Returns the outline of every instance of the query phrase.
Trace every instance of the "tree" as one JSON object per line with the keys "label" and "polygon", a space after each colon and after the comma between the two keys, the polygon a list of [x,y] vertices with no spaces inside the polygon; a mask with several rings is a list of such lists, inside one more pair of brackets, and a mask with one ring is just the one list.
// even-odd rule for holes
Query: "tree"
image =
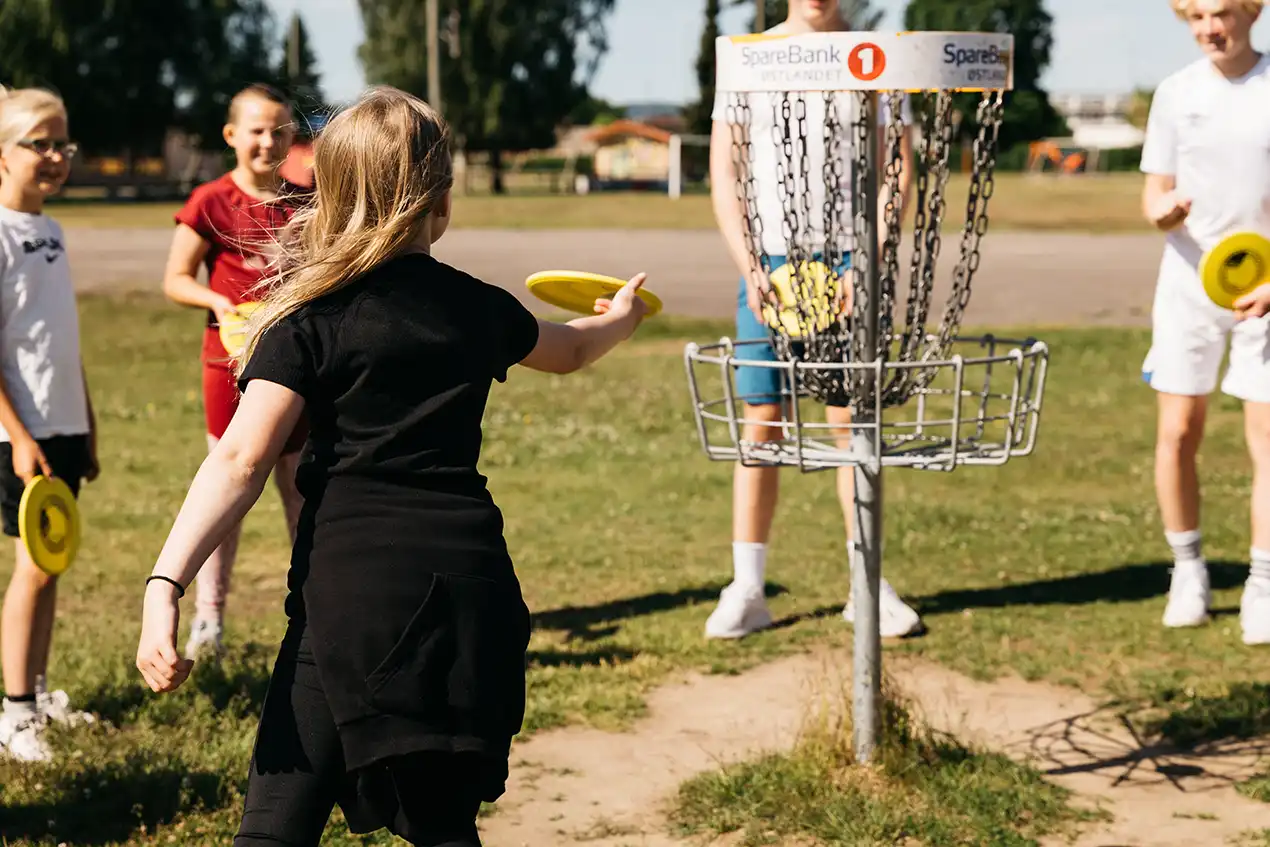
{"label": "tree", "polygon": [[298,11],[293,13],[290,26],[282,44],[282,53],[276,72],[282,88],[302,112],[308,113],[326,108],[326,100],[321,85],[316,56],[311,47],[308,32]]}
{"label": "tree", "polygon": [[[1007,149],[1015,144],[1067,133],[1065,121],[1050,102],[1039,81],[1050,62],[1053,45],[1052,18],[1040,0],[961,0],[953,4],[945,0],[910,0],[905,16],[905,25],[910,30],[989,32],[1012,34],[1014,38],[1014,89],[1007,94],[999,142],[1001,149]],[[956,108],[962,115],[962,128],[967,129],[974,127],[975,107],[980,95],[964,95],[957,98]]]}
{"label": "tree", "polygon": [[[863,31],[876,29],[884,16],[884,12],[872,9],[870,0],[840,0],[840,11],[844,20],[852,30]],[[765,26],[769,28],[783,22],[788,16],[788,0],[762,0],[765,4]],[[731,0],[731,6],[755,7],[756,0]],[[755,19],[751,18],[749,29],[755,29]]]}
{"label": "tree", "polygon": [[96,153],[160,154],[168,129],[180,127],[196,135],[206,149],[221,147],[220,132],[229,99],[240,88],[253,81],[273,81],[268,58],[273,49],[272,18],[263,0],[116,0],[88,3],[73,0],[3,0],[0,4],[0,85],[44,87],[56,91],[65,99],[73,133],[86,150]]}
{"label": "tree", "polygon": [[720,12],[720,0],[707,0],[705,15],[705,25],[703,29],[696,66],[699,94],[699,99],[686,110],[687,124],[690,132],[702,135],[709,135],[711,130],[713,108],[715,96],[716,56],[716,40],[719,35],[718,17]]}
{"label": "tree", "polygon": [[[450,40],[440,58],[444,113],[464,150],[490,154],[493,192],[503,193],[502,153],[550,147],[556,142],[556,128],[587,99],[587,87],[607,46],[603,22],[616,0],[461,0],[441,0],[442,19],[457,10],[461,13],[456,36]],[[420,96],[427,96],[427,46],[421,37],[425,31],[425,4],[416,0],[358,0],[366,37],[358,51],[368,82],[392,85]]]}

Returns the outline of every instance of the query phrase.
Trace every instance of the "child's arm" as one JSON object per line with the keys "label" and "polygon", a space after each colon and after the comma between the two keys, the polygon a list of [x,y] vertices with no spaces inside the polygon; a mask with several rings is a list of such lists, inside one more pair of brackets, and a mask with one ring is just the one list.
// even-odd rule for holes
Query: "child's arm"
{"label": "child's arm", "polygon": [[229,298],[212,290],[197,280],[198,269],[210,247],[209,243],[194,229],[183,223],[177,223],[175,230],[164,275],[163,287],[164,295],[177,304],[212,310],[218,321],[223,320],[225,315],[234,310],[234,305]]}
{"label": "child's arm", "polygon": [[9,435],[12,452],[12,463],[15,474],[26,484],[37,474],[52,478],[51,468],[39,445],[26,428],[16,411],[9,396],[3,375],[0,375],[0,423]]}
{"label": "child's arm", "polygon": [[633,333],[647,311],[647,306],[637,293],[647,276],[641,273],[632,279],[616,293],[611,301],[605,300],[596,301],[597,316],[576,319],[563,324],[539,320],[539,337],[534,349],[519,363],[529,369],[558,374],[568,374],[581,369],[601,358]]}
{"label": "child's arm", "polygon": [[287,439],[302,413],[304,402],[300,394],[273,382],[257,379],[249,382],[234,416],[221,440],[205,459],[195,477],[151,574],[162,578],[151,581],[146,586],[142,629],[136,665],[154,692],[170,691],[183,683],[193,663],[177,657],[176,638],[179,623],[178,590],[171,580],[183,587],[190,584],[202,564],[231,528],[240,522],[260,496]]}

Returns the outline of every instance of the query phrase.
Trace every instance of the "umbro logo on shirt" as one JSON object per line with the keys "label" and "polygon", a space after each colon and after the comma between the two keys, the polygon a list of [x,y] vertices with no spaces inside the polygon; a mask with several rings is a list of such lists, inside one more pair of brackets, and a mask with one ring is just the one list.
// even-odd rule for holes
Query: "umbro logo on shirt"
{"label": "umbro logo on shirt", "polygon": [[23,241],[22,246],[25,253],[30,254],[45,250],[44,259],[51,264],[64,252],[64,247],[58,238],[38,238],[33,240]]}

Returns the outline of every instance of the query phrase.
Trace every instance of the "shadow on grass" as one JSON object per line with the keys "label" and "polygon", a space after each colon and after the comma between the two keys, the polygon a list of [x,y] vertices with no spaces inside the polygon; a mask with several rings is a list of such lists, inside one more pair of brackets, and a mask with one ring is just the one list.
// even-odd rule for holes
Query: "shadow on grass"
{"label": "shadow on grass", "polygon": [[103,845],[125,842],[143,826],[148,831],[192,810],[222,806],[227,800],[225,775],[217,772],[192,770],[179,763],[161,764],[141,753],[135,753],[120,761],[114,761],[59,778],[53,799],[43,802],[7,805],[0,817],[0,837],[8,843],[19,840],[87,845]]}
{"label": "shadow on grass", "polygon": [[[208,699],[216,711],[232,710],[237,717],[254,716],[260,712],[268,685],[276,647],[251,644],[231,652],[221,659],[200,659],[178,696]],[[80,707],[115,725],[131,723],[154,702],[156,696],[145,686],[138,672],[134,680],[113,680],[87,695]]]}
{"label": "shadow on grass", "polygon": [[[1001,608],[1018,606],[1081,605],[1093,603],[1138,602],[1167,595],[1172,562],[1154,562],[1139,564],[1130,564],[1102,572],[1076,574],[1059,578],[987,588],[945,591],[926,596],[911,598],[910,602],[921,614],[958,613],[966,609]],[[1214,590],[1230,589],[1243,584],[1248,574],[1248,564],[1222,561],[1208,563],[1211,585]],[[1231,610],[1218,610],[1216,614],[1230,614]]]}
{"label": "shadow on grass", "polygon": [[[687,588],[672,592],[660,592],[587,606],[570,606],[533,614],[534,629],[564,631],[570,639],[595,640],[614,635],[620,628],[618,622],[677,609],[686,606],[716,601],[724,584],[713,584],[694,588]],[[787,588],[778,584],[768,583],[764,591],[769,598],[787,593]]]}
{"label": "shadow on grass", "polygon": [[528,667],[577,667],[615,665],[631,661],[639,655],[638,651],[625,648],[613,647],[576,653],[566,651],[544,650],[537,651],[533,650],[528,651]]}
{"label": "shadow on grass", "polygon": [[1222,695],[1197,695],[1174,689],[1167,690],[1153,698],[1156,707],[1169,710],[1166,715],[1142,721],[1144,731],[1162,738],[1178,746],[1187,748],[1206,743],[1235,740],[1245,740],[1270,736],[1270,683],[1240,683],[1232,685]]}

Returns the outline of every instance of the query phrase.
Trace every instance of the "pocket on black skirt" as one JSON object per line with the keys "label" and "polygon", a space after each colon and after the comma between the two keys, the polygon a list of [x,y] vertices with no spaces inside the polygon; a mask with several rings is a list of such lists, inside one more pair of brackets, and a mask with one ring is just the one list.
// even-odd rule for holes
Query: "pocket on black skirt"
{"label": "pocket on black skirt", "polygon": [[525,663],[530,631],[529,614],[516,583],[499,582],[453,574],[434,574],[427,596],[388,655],[366,680],[375,709],[422,721],[451,734],[491,739],[510,739],[521,730],[525,707]]}

